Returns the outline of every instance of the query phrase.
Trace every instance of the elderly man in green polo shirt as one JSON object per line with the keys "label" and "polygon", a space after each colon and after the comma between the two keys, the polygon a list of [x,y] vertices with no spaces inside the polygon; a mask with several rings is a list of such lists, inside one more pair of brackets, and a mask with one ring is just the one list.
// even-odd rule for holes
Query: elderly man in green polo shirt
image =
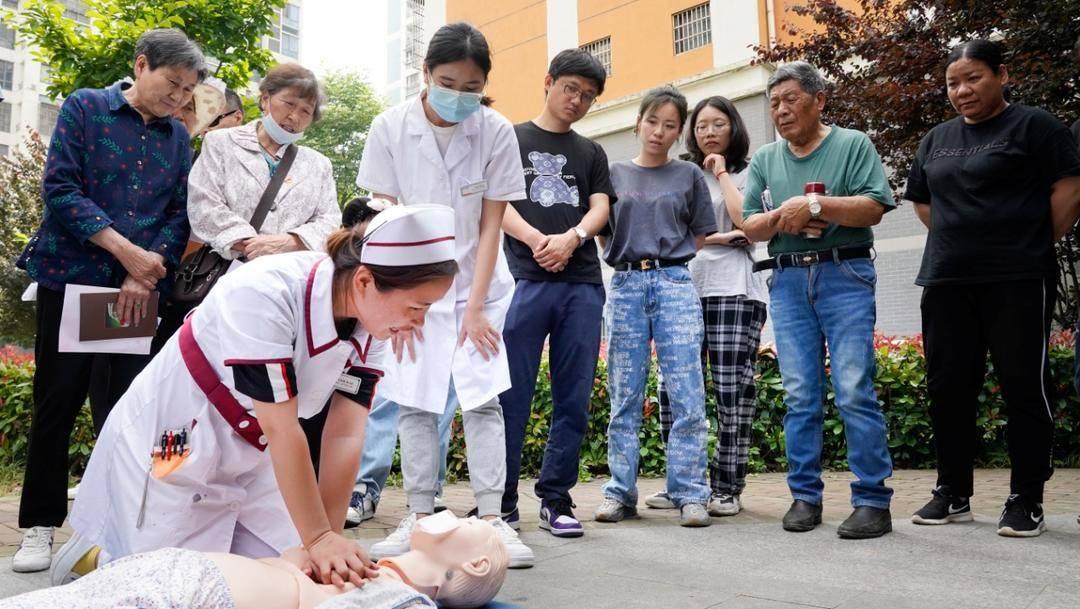
{"label": "elderly man in green polo shirt", "polygon": [[820,522],[823,487],[821,476],[822,428],[827,346],[837,407],[844,422],[850,467],[857,479],[851,484],[853,512],[837,529],[843,538],[875,538],[891,531],[890,501],[893,491],[884,484],[892,472],[884,419],[874,389],[875,270],[871,257],[872,229],[895,204],[880,158],[868,137],[862,132],[822,123],[821,115],[826,99],[826,83],[816,68],[803,61],[782,65],[767,84],[772,120],[782,139],[762,147],[752,158],[744,201],[745,234],[754,241],[767,241],[770,258],[758,263],[754,270],[773,269],[770,285],[771,311],[788,411],[784,421],[789,468],[788,483],[794,500],[782,523],[788,531],[810,531]]}

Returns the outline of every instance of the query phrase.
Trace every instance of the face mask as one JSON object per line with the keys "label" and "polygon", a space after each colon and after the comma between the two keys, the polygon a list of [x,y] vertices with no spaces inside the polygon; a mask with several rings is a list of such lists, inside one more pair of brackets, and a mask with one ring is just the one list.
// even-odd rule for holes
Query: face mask
{"label": "face mask", "polygon": [[479,109],[483,97],[483,93],[471,93],[452,90],[432,84],[428,90],[427,101],[440,118],[450,123],[460,123]]}
{"label": "face mask", "polygon": [[288,145],[294,143],[303,137],[303,132],[295,133],[291,133],[282,128],[273,118],[269,113],[265,113],[261,119],[261,123],[268,136],[277,143],[281,145]]}

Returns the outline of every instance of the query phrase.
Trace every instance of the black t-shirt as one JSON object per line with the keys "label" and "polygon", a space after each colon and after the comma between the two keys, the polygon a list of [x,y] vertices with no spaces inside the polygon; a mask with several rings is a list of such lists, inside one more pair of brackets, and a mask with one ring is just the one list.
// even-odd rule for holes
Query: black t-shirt
{"label": "black t-shirt", "polygon": [[1075,141],[1080,147],[1080,120],[1075,121],[1071,127],[1071,131]]}
{"label": "black t-shirt", "polygon": [[916,284],[925,286],[1003,281],[1045,276],[1056,268],[1050,207],[1051,186],[1060,179],[1080,175],[1080,154],[1065,124],[1041,109],[1013,104],[996,117],[976,124],[966,124],[960,116],[935,127],[922,140],[908,178],[905,199],[931,205],[931,226]]}
{"label": "black t-shirt", "polygon": [[[610,179],[607,157],[601,146],[573,131],[558,133],[545,131],[530,121],[515,125],[525,175],[527,199],[510,202],[526,222],[546,235],[563,233],[577,225],[589,210],[589,196],[599,193],[607,194],[612,204],[617,200]],[[602,275],[596,245],[591,239],[576,250],[563,271],[554,273],[545,270],[537,264],[529,246],[507,234],[503,243],[509,267],[515,279],[602,284]]]}

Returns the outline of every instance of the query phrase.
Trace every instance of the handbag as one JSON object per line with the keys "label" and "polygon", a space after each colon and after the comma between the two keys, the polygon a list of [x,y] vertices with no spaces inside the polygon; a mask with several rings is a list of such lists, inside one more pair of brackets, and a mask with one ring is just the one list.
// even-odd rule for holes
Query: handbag
{"label": "handbag", "polygon": [[[232,263],[213,250],[210,244],[204,244],[195,251],[185,257],[181,262],[170,298],[172,302],[194,306],[202,301],[218,279],[226,273]],[[273,176],[268,184],[250,221],[252,227],[258,233],[280,189],[297,153],[297,146],[291,144],[287,149]]]}

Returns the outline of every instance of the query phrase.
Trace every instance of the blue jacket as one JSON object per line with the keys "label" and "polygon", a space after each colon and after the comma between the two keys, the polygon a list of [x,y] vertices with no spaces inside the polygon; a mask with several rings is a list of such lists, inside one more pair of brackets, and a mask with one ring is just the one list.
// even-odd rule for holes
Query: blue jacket
{"label": "blue jacket", "polygon": [[65,99],[49,147],[43,182],[44,212],[42,222],[16,263],[43,287],[61,291],[67,283],[119,287],[128,273],[112,254],[88,241],[92,235],[110,226],[137,246],[163,255],[169,274],[157,287],[165,293],[190,234],[186,211],[187,179],[191,164],[191,150],[187,131],[179,121],[171,118],[157,119],[147,124],[121,93],[130,84],[119,82],[105,89],[81,89]]}

